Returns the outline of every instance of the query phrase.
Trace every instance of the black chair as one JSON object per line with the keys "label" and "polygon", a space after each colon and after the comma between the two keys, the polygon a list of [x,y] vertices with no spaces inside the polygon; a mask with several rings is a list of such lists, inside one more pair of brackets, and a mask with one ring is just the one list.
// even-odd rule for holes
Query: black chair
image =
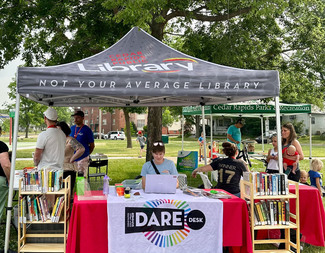
{"label": "black chair", "polygon": [[[108,171],[108,160],[90,160],[90,162],[88,168],[88,182],[90,182],[90,178],[95,178],[96,182],[98,177],[100,178],[100,179],[106,175],[107,175]],[[91,168],[95,168],[95,173],[91,173],[90,175],[90,170]],[[104,172],[103,168],[106,168],[105,174]]]}

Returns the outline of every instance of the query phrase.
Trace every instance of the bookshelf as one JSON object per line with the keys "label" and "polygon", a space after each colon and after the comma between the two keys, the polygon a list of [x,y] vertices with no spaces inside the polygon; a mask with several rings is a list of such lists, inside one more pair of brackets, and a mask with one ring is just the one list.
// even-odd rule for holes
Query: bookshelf
{"label": "bookshelf", "polygon": [[[299,212],[299,183],[286,179],[290,185],[292,183],[295,187],[295,192],[293,193],[286,192],[286,194],[282,195],[277,194],[271,195],[258,195],[259,193],[255,191],[256,187],[257,186],[253,185],[257,183],[252,180],[241,180],[240,184],[241,190],[241,198],[245,200],[247,203],[250,218],[251,232],[253,248],[253,252],[277,252],[281,253],[294,252],[290,249],[294,248],[296,251],[298,253],[300,252],[300,235]],[[291,218],[286,221],[278,222],[273,221],[270,225],[267,221],[263,225],[261,219],[263,218],[258,219],[259,213],[258,208],[255,208],[256,203],[263,201],[269,203],[271,202],[284,203],[287,201],[289,207],[289,199],[295,199],[296,203],[295,214],[292,213],[292,210],[288,210],[287,217]],[[284,229],[285,233],[285,239],[257,239],[256,236],[258,230],[272,230],[275,229]],[[285,249],[266,250],[256,249],[255,245],[271,244],[274,243],[285,243]],[[296,234],[296,241],[292,242],[290,239],[290,230],[294,230]],[[275,214],[273,212],[272,210],[272,214],[268,213],[269,217]],[[267,210],[271,210],[270,208]]]}
{"label": "bookshelf", "polygon": [[[45,192],[30,190],[32,191],[24,190],[23,183],[23,177],[19,182],[18,220],[18,252],[66,252],[66,244],[68,232],[68,224],[70,209],[70,176],[62,180],[63,188],[56,191]],[[41,211],[38,213],[27,204],[32,203],[35,201],[38,205],[34,208]],[[37,226],[38,229],[31,230],[27,229],[32,225]],[[47,202],[48,198],[54,200],[52,206]],[[30,202],[26,199],[33,199]],[[50,241],[58,241],[54,243]],[[58,227],[52,227],[54,226],[60,226]]]}

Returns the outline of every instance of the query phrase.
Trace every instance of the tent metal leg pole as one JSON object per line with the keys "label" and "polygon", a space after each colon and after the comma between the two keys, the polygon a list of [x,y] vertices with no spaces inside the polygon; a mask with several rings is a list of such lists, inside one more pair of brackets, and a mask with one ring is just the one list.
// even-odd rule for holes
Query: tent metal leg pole
{"label": "tent metal leg pole", "polygon": [[311,169],[312,153],[312,116],[313,115],[309,114],[309,161],[310,159],[309,163]]}
{"label": "tent metal leg pole", "polygon": [[279,99],[278,95],[276,98],[275,96],[275,103],[276,121],[277,139],[278,150],[278,154],[279,168],[280,173],[283,173],[283,169],[282,154],[282,146],[281,129],[280,112]]}
{"label": "tent metal leg pole", "polygon": [[181,123],[182,135],[182,152],[184,149],[184,115],[182,115]]}
{"label": "tent metal leg pole", "polygon": [[262,151],[264,154],[264,135],[263,137],[264,133],[264,123],[263,116],[261,116],[261,133],[262,147]]}
{"label": "tent metal leg pole", "polygon": [[210,138],[211,136],[210,141],[210,148],[211,146],[210,151],[210,155],[211,153],[210,157],[212,160],[213,154],[213,117],[211,112],[210,117]]}
{"label": "tent metal leg pole", "polygon": [[[4,252],[6,253],[8,252],[10,235],[11,216],[12,206],[13,190],[13,186],[15,171],[16,154],[17,146],[17,141],[19,126],[18,127],[19,119],[20,98],[20,96],[17,92],[16,95],[16,105],[15,110],[14,129],[13,142],[12,149],[12,153],[11,166],[10,175],[9,192],[8,196],[7,215],[6,224],[5,243],[5,247]],[[18,229],[20,229],[19,226]]]}
{"label": "tent metal leg pole", "polygon": [[206,139],[205,124],[205,113],[204,109],[205,111],[204,105],[201,106],[202,112],[202,122],[203,130],[203,134],[204,140],[203,138],[204,152],[204,157],[205,165],[207,165],[206,149]]}

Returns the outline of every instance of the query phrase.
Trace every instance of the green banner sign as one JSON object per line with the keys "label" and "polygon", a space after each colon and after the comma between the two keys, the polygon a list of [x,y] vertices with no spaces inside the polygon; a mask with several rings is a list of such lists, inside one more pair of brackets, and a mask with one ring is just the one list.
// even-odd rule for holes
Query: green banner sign
{"label": "green banner sign", "polygon": [[[275,114],[275,105],[259,104],[216,104],[218,105],[205,106],[205,113],[208,114]],[[311,104],[280,104],[280,113],[283,114],[309,113],[311,113]],[[202,114],[201,110],[201,106],[190,106],[188,107],[183,107],[183,115],[200,115]]]}

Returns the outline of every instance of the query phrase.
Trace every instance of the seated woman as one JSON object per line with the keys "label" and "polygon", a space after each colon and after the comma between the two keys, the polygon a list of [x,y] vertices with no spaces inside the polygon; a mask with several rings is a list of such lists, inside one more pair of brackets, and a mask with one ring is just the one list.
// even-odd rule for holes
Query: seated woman
{"label": "seated woman", "polygon": [[[163,174],[178,175],[174,162],[165,158],[164,159],[165,151],[165,147],[163,142],[161,141],[156,141],[153,143],[152,152],[153,160],[147,162],[143,165],[141,173],[142,179],[142,188],[145,189],[146,175],[149,174]],[[155,165],[159,173],[157,173],[154,167]]]}
{"label": "seated woman", "polygon": [[196,177],[197,172],[206,172],[214,170],[218,170],[219,174],[218,181],[216,188],[225,190],[234,195],[240,198],[240,188],[239,183],[244,171],[248,171],[245,164],[243,160],[237,159],[238,151],[237,146],[233,143],[228,142],[224,142],[222,145],[223,149],[223,153],[227,156],[227,158],[221,159],[214,161],[210,164],[202,167],[196,168],[192,173],[192,177]]}

